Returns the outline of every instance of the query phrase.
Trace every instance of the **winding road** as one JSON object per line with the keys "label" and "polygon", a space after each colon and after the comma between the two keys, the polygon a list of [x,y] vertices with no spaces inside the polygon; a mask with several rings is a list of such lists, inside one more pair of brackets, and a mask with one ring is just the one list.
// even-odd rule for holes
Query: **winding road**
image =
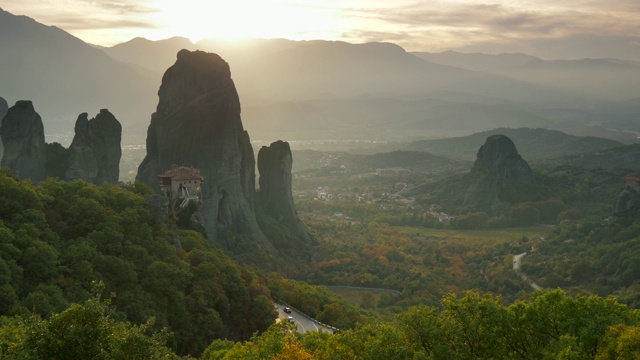
{"label": "winding road", "polygon": [[281,321],[286,321],[290,315],[294,320],[298,328],[298,332],[303,333],[318,331],[333,333],[334,331],[333,329],[320,325],[322,324],[317,323],[296,310],[291,308],[291,313],[285,313],[284,311],[285,305],[275,304],[277,310],[279,315],[278,320]]}

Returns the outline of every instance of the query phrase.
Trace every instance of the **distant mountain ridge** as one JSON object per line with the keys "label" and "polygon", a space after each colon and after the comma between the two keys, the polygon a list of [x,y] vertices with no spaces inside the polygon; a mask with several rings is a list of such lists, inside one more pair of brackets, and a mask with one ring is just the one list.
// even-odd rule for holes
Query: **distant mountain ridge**
{"label": "distant mountain ridge", "polygon": [[[176,54],[183,49],[191,50],[195,47],[189,39],[181,37],[173,37],[165,40],[153,41],[138,37],[129,41],[114,46],[101,49],[111,57],[123,63],[134,64],[155,72],[162,73],[173,64]],[[175,54],[171,57],[167,57],[166,54]]]}
{"label": "distant mountain ridge", "polygon": [[[243,119],[253,139],[270,140],[278,138],[274,131],[288,139],[377,139],[389,137],[394,140],[408,136],[419,137],[454,135],[469,133],[502,126],[551,126],[549,119],[521,108],[520,102],[532,104],[589,103],[587,99],[573,96],[569,93],[516,81],[503,77],[440,65],[420,59],[394,44],[384,43],[353,44],[331,41],[304,41],[252,39],[236,43],[210,39],[191,44],[185,39],[174,38],[161,41],[137,39],[103,50],[118,61],[133,62],[140,66],[158,63],[164,51],[164,63],[170,63],[178,46],[218,53],[229,61],[234,74],[234,82],[243,101]],[[154,51],[140,51],[152,47]]]}
{"label": "distant mountain ridge", "polygon": [[640,81],[640,63],[615,59],[592,59],[588,58],[572,60],[544,60],[536,57],[523,54],[507,54],[491,55],[475,53],[468,54],[450,51],[439,53],[416,52],[412,54],[424,59],[439,64],[501,75],[513,79],[556,88],[568,90],[586,95],[614,101],[621,101],[640,96],[640,89],[637,85]]}
{"label": "distant mountain ridge", "polygon": [[469,160],[474,158],[478,148],[488,136],[502,134],[513,140],[523,158],[536,160],[586,152],[595,151],[623,146],[620,142],[608,139],[593,137],[584,137],[569,135],[560,131],[537,128],[499,128],[466,136],[446,139],[427,140],[412,142],[402,148],[409,150],[426,151],[438,155],[448,156],[454,158]]}
{"label": "distant mountain ridge", "polygon": [[[391,43],[375,43],[353,44],[337,41],[294,41],[281,39],[271,40],[252,39],[246,44],[240,43],[234,44],[211,40],[204,40],[194,44],[193,48],[216,53],[229,60],[235,74],[234,78],[244,99],[275,101],[356,96],[365,93],[407,98],[441,97],[448,93],[462,93],[482,98],[495,98],[510,102],[532,102],[541,101],[550,102],[565,98],[571,101],[580,101],[579,97],[549,89],[542,89],[537,86],[487,74],[478,73],[425,61],[407,52],[399,46]],[[168,46],[179,42],[176,38],[160,41],[138,39],[103,50],[120,61],[130,61],[135,58],[138,65],[144,66],[155,61],[163,54],[166,59],[174,58],[177,46]],[[182,45],[188,45],[183,38]],[[138,47],[147,49],[144,53]]]}
{"label": "distant mountain ridge", "polygon": [[617,147],[595,150],[579,154],[568,155],[548,160],[549,164],[558,164],[574,166],[589,169],[628,169],[637,172],[640,168],[640,144],[632,144]]}
{"label": "distant mountain ridge", "polygon": [[100,50],[89,45],[58,28],[43,25],[25,16],[16,16],[0,9],[0,94],[12,105],[19,100],[31,100],[38,109],[48,131],[55,132],[65,132],[72,128],[78,113],[97,108],[108,108],[119,114],[125,124],[148,119],[153,109],[153,101],[156,91],[147,91],[159,82],[152,73],[116,61]]}

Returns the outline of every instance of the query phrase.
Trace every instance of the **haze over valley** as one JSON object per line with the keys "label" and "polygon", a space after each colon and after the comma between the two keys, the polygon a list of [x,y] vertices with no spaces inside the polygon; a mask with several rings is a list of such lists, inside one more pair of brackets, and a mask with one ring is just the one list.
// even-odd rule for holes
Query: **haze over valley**
{"label": "haze over valley", "polygon": [[[2,11],[2,47],[0,77],[4,97],[11,103],[21,99],[31,98],[46,122],[48,135],[65,133],[79,112],[107,105],[123,122],[125,144],[142,144],[146,126],[155,105],[155,92],[163,72],[175,59],[175,55],[180,49],[201,50],[218,53],[230,64],[242,103],[243,119],[254,140],[272,141],[282,137],[291,140],[370,140],[401,141],[460,136],[500,127],[544,127],[581,135],[598,135],[630,142],[634,140],[633,132],[640,132],[637,123],[640,71],[639,63],[622,59],[545,60],[520,54],[487,55],[454,53],[412,53],[390,43],[372,43],[354,44],[332,41],[294,41],[282,39],[253,39],[238,41],[205,39],[195,43],[183,37],[154,41],[139,38],[109,47],[94,47],[56,28],[47,27],[32,20]],[[49,51],[56,56],[41,56]]]}

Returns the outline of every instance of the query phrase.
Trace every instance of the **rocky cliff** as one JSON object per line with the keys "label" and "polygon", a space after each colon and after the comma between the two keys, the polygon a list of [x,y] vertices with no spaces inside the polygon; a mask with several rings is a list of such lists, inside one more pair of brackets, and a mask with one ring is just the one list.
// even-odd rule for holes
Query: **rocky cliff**
{"label": "rocky cliff", "polygon": [[122,127],[119,121],[106,109],[102,109],[96,117],[89,121],[87,113],[80,114],[75,124],[75,136],[69,148],[69,166],[65,176],[67,180],[82,179],[93,184],[112,183],[117,183],[119,176],[119,165],[121,157],[121,141]]}
{"label": "rocky cliff", "polygon": [[272,218],[291,232],[299,243],[297,244],[282,244],[285,245],[302,245],[310,243],[310,238],[304,225],[299,219],[293,203],[292,190],[292,155],[289,144],[283,141],[278,141],[273,143],[269,147],[264,146],[259,150],[257,163],[260,176],[259,181],[260,190],[257,197],[259,206],[265,215]]}
{"label": "rocky cliff", "polygon": [[[8,110],[8,104],[4,98],[0,97],[0,128],[2,125],[2,121]],[[3,145],[1,139],[0,140],[0,160],[2,159],[4,150]]]}
{"label": "rocky cliff", "polygon": [[495,205],[501,201],[500,194],[506,188],[521,185],[531,185],[534,181],[533,174],[528,164],[519,154],[512,140],[505,135],[493,135],[488,137],[477,153],[477,158],[471,170],[469,177],[471,184],[466,191],[464,205],[485,207]]}
{"label": "rocky cliff", "polygon": [[17,102],[14,106],[9,109],[2,122],[0,129],[0,137],[2,141],[4,149],[1,165],[11,168],[16,175],[22,178],[28,178],[35,182],[42,181],[45,177],[46,173],[45,166],[45,159],[46,155],[44,129],[41,118],[34,108],[32,102],[23,100]]}
{"label": "rocky cliff", "polygon": [[613,210],[615,214],[619,214],[627,211],[632,209],[636,209],[640,207],[640,193],[634,189],[628,188],[622,191],[617,195],[613,206]]}
{"label": "rocky cliff", "polygon": [[3,118],[6,114],[8,110],[8,104],[7,102],[4,98],[0,97],[0,125]]}
{"label": "rocky cliff", "polygon": [[257,224],[255,213],[255,161],[248,133],[244,130],[240,115],[240,103],[234,83],[231,78],[229,65],[218,55],[199,51],[182,50],[178,53],[176,63],[165,72],[158,94],[159,98],[157,110],[152,116],[147,135],[147,155],[139,167],[136,179],[158,190],[158,176],[173,165],[187,165],[199,168],[204,178],[202,189],[202,206],[207,234],[211,239],[218,239],[228,231],[251,238],[259,243],[270,244]]}

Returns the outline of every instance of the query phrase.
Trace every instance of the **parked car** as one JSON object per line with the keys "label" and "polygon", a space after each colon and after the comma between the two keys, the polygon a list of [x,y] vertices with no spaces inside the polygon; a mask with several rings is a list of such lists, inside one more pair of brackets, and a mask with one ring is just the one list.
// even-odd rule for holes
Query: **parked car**
{"label": "parked car", "polygon": [[284,310],[285,313],[291,313],[291,309],[289,307],[285,307]]}

